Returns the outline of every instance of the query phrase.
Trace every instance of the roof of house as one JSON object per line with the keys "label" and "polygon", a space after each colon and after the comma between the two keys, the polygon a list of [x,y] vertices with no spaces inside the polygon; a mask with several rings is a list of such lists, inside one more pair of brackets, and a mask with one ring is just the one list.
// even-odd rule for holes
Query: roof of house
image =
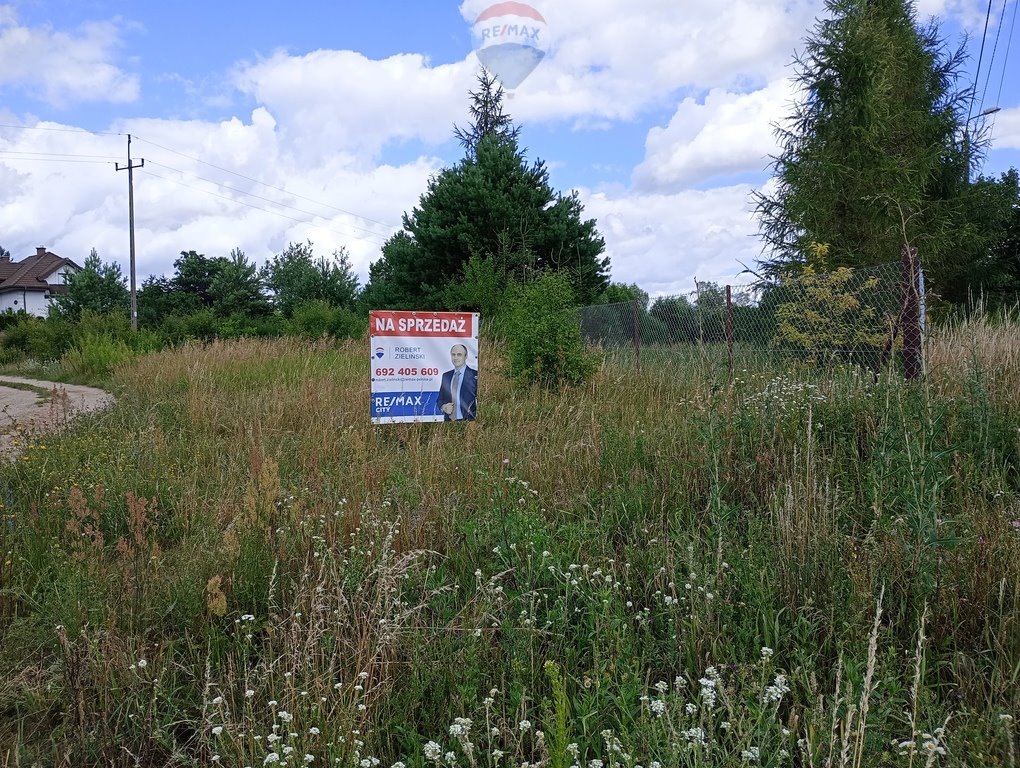
{"label": "roof of house", "polygon": [[52,290],[54,286],[48,284],[45,279],[64,266],[70,266],[77,270],[82,268],[71,260],[58,256],[42,247],[38,247],[36,253],[20,261],[14,261],[7,257],[0,257],[0,292],[11,290],[36,290],[41,291]]}

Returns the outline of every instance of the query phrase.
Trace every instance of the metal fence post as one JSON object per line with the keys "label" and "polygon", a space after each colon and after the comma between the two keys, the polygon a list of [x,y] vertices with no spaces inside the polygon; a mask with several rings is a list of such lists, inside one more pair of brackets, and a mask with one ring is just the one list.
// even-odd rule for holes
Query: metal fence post
{"label": "metal fence post", "polygon": [[639,301],[636,299],[631,302],[632,308],[632,320],[633,338],[635,350],[636,371],[640,372],[641,368],[641,349],[640,326],[640,314]]}
{"label": "metal fence post", "polygon": [[923,373],[922,338],[921,325],[920,270],[917,248],[905,245],[902,254],[902,276],[905,293],[902,321],[904,374],[907,379],[915,379],[921,377]]}
{"label": "metal fence post", "polygon": [[730,380],[733,374],[733,355],[734,337],[733,310],[731,286],[728,283],[725,288],[726,315],[725,320],[725,333],[728,355],[728,368]]}

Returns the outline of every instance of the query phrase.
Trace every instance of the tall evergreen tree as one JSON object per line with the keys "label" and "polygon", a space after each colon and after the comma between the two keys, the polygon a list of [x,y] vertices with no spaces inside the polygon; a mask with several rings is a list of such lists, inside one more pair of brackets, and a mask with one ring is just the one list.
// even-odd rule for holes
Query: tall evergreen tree
{"label": "tall evergreen tree", "polygon": [[504,111],[503,106],[504,92],[496,77],[483,69],[478,76],[478,90],[471,92],[471,103],[469,109],[472,123],[466,127],[454,126],[454,135],[461,144],[468,156],[474,156],[481,140],[486,137],[493,136],[505,141],[518,142],[520,127],[514,124],[511,116]]}
{"label": "tall evergreen tree", "polygon": [[967,162],[962,141],[966,134],[969,90],[961,84],[964,49],[947,50],[935,20],[919,27],[910,0],[826,0],[827,18],[819,21],[795,63],[801,95],[788,122],[777,130],[782,152],[774,159],[775,191],[756,194],[760,231],[769,252],[760,265],[767,276],[810,260],[812,252],[828,256],[824,267],[868,265],[896,261],[905,242],[917,247],[937,286],[945,288],[954,255],[977,248],[976,233],[963,225],[964,198],[967,193]]}
{"label": "tall evergreen tree", "polygon": [[517,142],[517,130],[502,109],[502,90],[483,72],[478,92],[471,92],[473,125],[458,132],[467,154],[455,167],[445,169],[431,180],[417,207],[403,217],[403,229],[385,242],[381,259],[372,265],[364,299],[373,307],[436,309],[449,307],[450,288],[463,280],[471,258],[491,262],[492,271],[504,280],[536,271],[558,271],[567,275],[578,303],[593,303],[608,284],[608,259],[602,256],[605,246],[593,220],[583,220],[583,208],[576,194],[558,194],[550,187],[548,170],[541,160],[528,163]]}

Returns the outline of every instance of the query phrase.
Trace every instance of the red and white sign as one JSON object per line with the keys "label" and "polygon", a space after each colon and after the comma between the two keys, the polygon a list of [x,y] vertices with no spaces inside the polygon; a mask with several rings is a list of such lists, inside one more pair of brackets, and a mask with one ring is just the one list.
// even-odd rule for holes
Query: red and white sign
{"label": "red and white sign", "polygon": [[476,413],[479,314],[475,313],[429,312],[374,310],[370,312],[370,419],[377,424],[474,420]]}

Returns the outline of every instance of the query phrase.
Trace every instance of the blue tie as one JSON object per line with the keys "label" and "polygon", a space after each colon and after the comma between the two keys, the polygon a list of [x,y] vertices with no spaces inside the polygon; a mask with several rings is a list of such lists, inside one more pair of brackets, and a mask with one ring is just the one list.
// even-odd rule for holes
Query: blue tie
{"label": "blue tie", "polygon": [[461,370],[455,368],[452,385],[452,396],[454,408],[453,418],[457,420],[461,419],[462,415],[460,409],[460,382]]}

